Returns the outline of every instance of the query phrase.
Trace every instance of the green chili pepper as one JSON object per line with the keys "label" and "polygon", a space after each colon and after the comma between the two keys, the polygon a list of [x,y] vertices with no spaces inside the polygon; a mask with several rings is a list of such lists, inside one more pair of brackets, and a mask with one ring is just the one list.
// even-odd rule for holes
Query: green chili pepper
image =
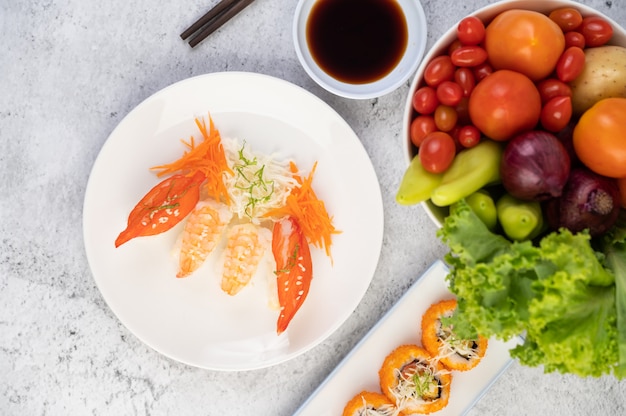
{"label": "green chili pepper", "polygon": [[[465,198],[466,202],[481,221],[487,226],[489,230],[494,231],[498,222],[496,205],[490,194],[484,190],[480,190]],[[454,213],[458,203],[456,203],[450,206],[451,213]]]}
{"label": "green chili pepper", "polygon": [[501,145],[491,140],[483,140],[473,148],[466,149],[458,153],[450,166],[444,173],[440,184],[432,191],[431,200],[436,206],[448,206],[472,194],[487,185],[500,182],[500,163],[503,149]]}
{"label": "green chili pepper", "polygon": [[413,205],[424,201],[430,198],[432,192],[440,183],[443,175],[427,172],[422,166],[417,154],[412,160],[409,166],[405,172],[396,195],[396,201],[402,205]]}
{"label": "green chili pepper", "polygon": [[537,236],[543,229],[543,218],[540,203],[536,201],[522,201],[506,193],[497,201],[496,205],[497,215],[503,230],[506,235],[513,240],[520,241],[531,239]]}

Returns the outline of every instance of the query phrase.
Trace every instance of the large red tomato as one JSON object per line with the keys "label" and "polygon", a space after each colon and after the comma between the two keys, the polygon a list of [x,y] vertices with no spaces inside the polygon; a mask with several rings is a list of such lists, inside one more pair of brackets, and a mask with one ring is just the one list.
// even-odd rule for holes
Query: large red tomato
{"label": "large red tomato", "polygon": [[523,73],[531,79],[537,81],[546,77],[552,73],[565,47],[565,40],[563,32],[559,26],[547,16],[538,12],[526,10],[515,9],[502,12],[493,19],[486,28],[485,45],[492,66],[496,69],[508,69]]}
{"label": "large red tomato", "polygon": [[626,124],[624,120],[626,113],[626,98],[608,98],[599,101],[583,114],[574,129],[573,142],[576,154],[583,164],[593,171],[601,175],[618,178],[626,177]]}
{"label": "large red tomato", "polygon": [[534,83],[526,76],[518,72],[507,70],[498,70],[489,75],[476,85],[470,96],[469,103],[469,113],[472,123],[486,136],[497,141],[505,141],[517,134],[535,128],[538,122],[541,112],[541,100],[540,95]]}

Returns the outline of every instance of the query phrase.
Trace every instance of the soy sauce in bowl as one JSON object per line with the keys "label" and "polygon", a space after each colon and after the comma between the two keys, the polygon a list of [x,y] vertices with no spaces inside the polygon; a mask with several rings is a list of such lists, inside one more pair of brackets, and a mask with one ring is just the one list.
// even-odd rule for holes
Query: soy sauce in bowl
{"label": "soy sauce in bowl", "polygon": [[393,70],[403,57],[408,41],[408,32],[406,19],[401,7],[396,0],[317,0],[313,6],[306,25],[306,37],[311,56],[325,73],[342,82],[353,84],[363,84],[376,81],[384,77]]}

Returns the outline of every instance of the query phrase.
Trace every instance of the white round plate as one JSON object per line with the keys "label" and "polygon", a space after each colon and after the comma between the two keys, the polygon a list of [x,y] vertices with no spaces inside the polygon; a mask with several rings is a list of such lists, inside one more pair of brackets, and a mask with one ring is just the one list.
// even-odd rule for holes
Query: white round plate
{"label": "white round plate", "polygon": [[[194,77],[169,86],[145,100],[126,116],[106,141],[93,167],[86,190],[83,216],[84,238],[88,260],[96,283],[108,305],[123,324],[142,341],[157,351],[177,361],[207,369],[231,371],[263,368],[289,360],[311,349],[332,334],[352,313],[368,288],[378,263],[383,233],[383,211],[380,187],[370,159],[355,133],[335,111],[314,95],[288,82],[264,75],[238,72],[224,72]],[[322,250],[312,247],[313,277],[308,297],[284,334],[276,335],[277,311],[268,307],[267,286],[254,281],[236,296],[225,295],[219,288],[219,278],[209,261],[202,270],[184,279],[175,278],[176,264],[171,255],[180,227],[156,236],[137,238],[115,249],[114,240],[125,227],[130,210],[160,179],[148,168],[178,159],[185,150],[180,139],[201,138],[193,119],[210,114],[223,137],[237,138],[253,151],[293,159],[301,170],[309,172],[314,162],[318,162],[312,185],[341,233],[333,237],[331,261]]]}

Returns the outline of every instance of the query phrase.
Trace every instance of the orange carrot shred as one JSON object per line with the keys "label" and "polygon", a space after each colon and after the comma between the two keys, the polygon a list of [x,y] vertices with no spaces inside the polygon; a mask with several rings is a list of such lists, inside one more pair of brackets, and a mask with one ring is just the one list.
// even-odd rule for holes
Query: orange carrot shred
{"label": "orange carrot shred", "polygon": [[202,172],[207,178],[206,185],[207,193],[217,201],[222,201],[230,205],[230,199],[227,188],[224,183],[224,174],[234,174],[228,165],[221,140],[221,136],[219,132],[215,127],[212,119],[209,114],[209,130],[208,130],[204,119],[195,118],[195,122],[203,137],[203,141],[196,145],[193,135],[188,142],[182,141],[187,148],[182,157],[171,163],[157,166],[150,168],[153,170],[158,170],[157,176],[161,177],[168,174],[181,173],[191,176],[198,172]]}
{"label": "orange carrot shred", "polygon": [[296,218],[309,242],[319,248],[323,248],[327,256],[331,257],[330,248],[332,241],[332,235],[340,233],[334,226],[323,201],[318,199],[312,187],[313,176],[317,166],[317,161],[314,165],[309,175],[303,179],[298,173],[298,169],[294,162],[290,162],[290,168],[293,176],[299,186],[293,187],[287,198],[286,205],[268,212],[266,216],[292,216]]}

